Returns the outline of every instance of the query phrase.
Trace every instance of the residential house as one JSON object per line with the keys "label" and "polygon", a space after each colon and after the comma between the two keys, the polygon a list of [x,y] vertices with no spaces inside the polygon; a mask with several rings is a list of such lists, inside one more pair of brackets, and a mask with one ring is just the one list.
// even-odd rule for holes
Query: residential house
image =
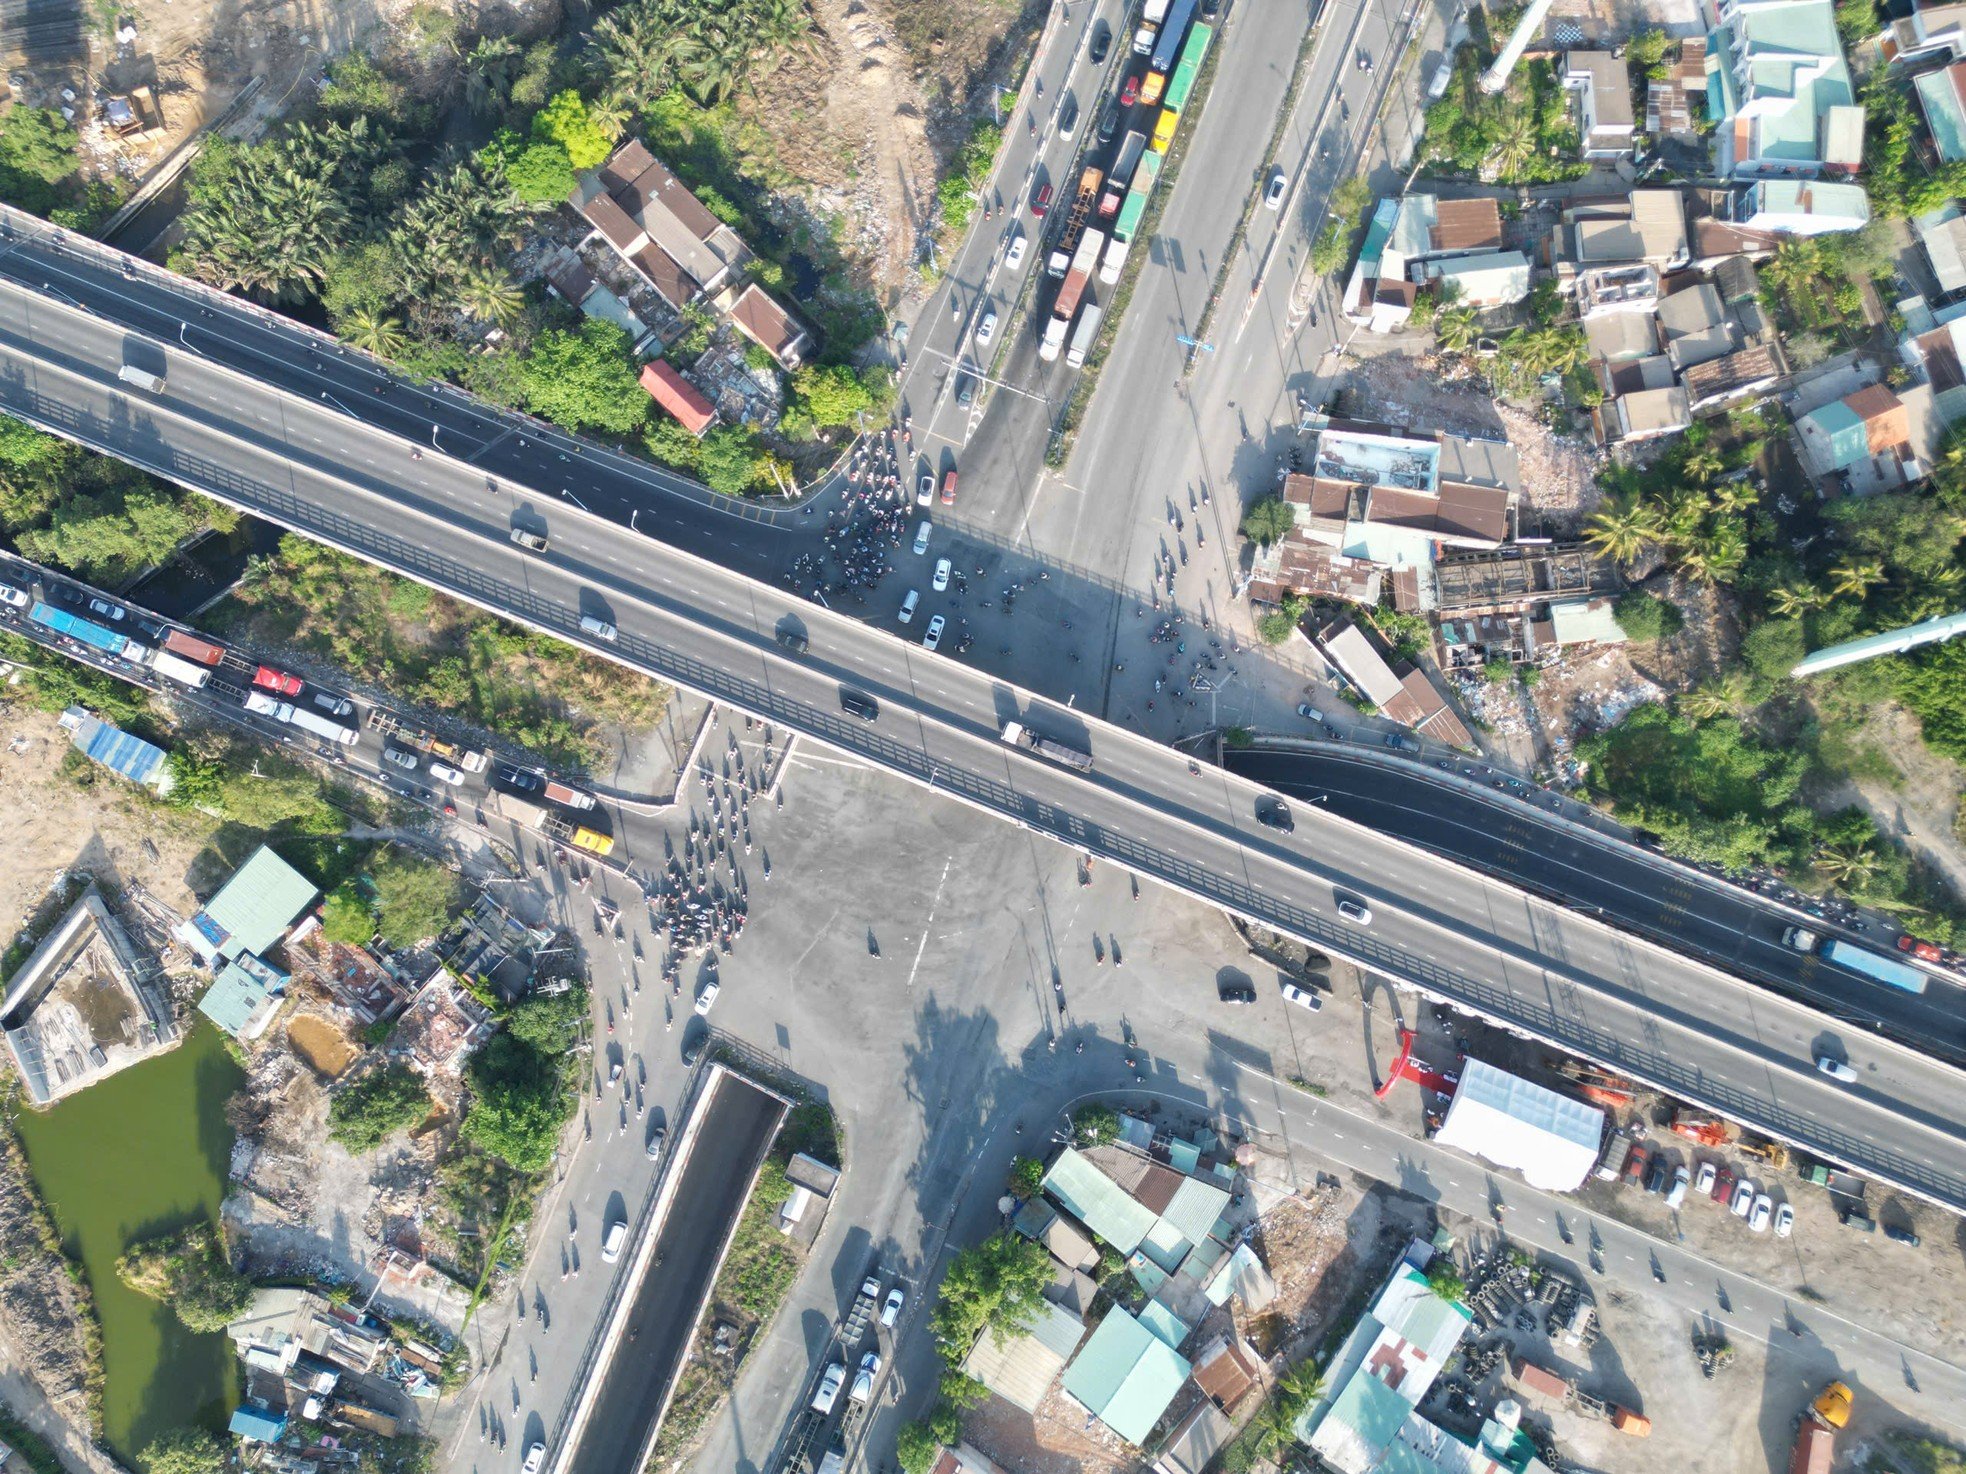
{"label": "residential house", "polygon": [[1418,1409],[1473,1321],[1467,1307],[1437,1295],[1423,1274],[1432,1251],[1416,1241],[1395,1267],[1375,1300],[1327,1365],[1324,1391],[1300,1417],[1295,1432],[1328,1468],[1340,1474],[1374,1474],[1385,1469],[1420,1474],[1549,1474],[1514,1421],[1512,1404],[1500,1405],[1473,1441],[1436,1426]]}
{"label": "residential house", "polygon": [[741,292],[730,307],[732,322],[742,333],[767,351],[784,370],[791,371],[798,368],[811,344],[811,335],[793,319],[790,313],[774,300],[755,282]]}
{"label": "residential house", "polygon": [[748,256],[740,237],[719,221],[636,139],[625,144],[598,169],[582,176],[569,202],[578,214],[677,311],[705,293],[716,293]]}
{"label": "residential house", "polygon": [[1955,62],[1951,65],[1915,76],[1914,85],[1934,148],[1940,160],[1947,163],[1966,162],[1966,62]]}
{"label": "residential house", "polygon": [[1329,663],[1385,717],[1455,747],[1472,748],[1473,739],[1421,669],[1402,661],[1403,670],[1395,670],[1361,626],[1348,620],[1330,625],[1319,633],[1317,645]]}
{"label": "residential house", "polygon": [[1647,81],[1645,131],[1655,138],[1674,136],[1684,139],[1697,138],[1699,120],[1705,117],[1707,96],[1706,44],[1703,38],[1688,38],[1682,41],[1678,61],[1669,64],[1665,79]]}
{"label": "residential house", "polygon": [[1658,306],[1658,319],[1666,355],[1676,372],[1682,372],[1693,365],[1724,357],[1740,346],[1737,331],[1721,299],[1719,291],[1711,282],[1699,282],[1663,297]]}
{"label": "residential house", "polygon": [[1585,159],[1608,160],[1631,156],[1635,141],[1635,124],[1630,85],[1624,60],[1604,50],[1570,51],[1563,55],[1561,83],[1575,94],[1582,154]]}
{"label": "residential house", "polygon": [[1910,15],[1894,20],[1885,35],[1886,58],[1895,62],[1911,62],[1941,58],[1957,60],[1966,55],[1966,3],[1914,4]]}
{"label": "residential house", "polygon": [[1957,201],[1948,201],[1936,210],[1912,218],[1912,227],[1940,290],[1940,301],[1947,301],[1966,291],[1966,220]]}
{"label": "residential house", "polygon": [[639,378],[640,386],[693,437],[700,437],[716,422],[716,411],[708,399],[669,362],[658,359],[644,365]]}
{"label": "residential house", "polygon": [[1251,1392],[1260,1389],[1262,1364],[1254,1350],[1232,1329],[1217,1336],[1197,1352],[1192,1369],[1193,1378],[1209,1400],[1230,1416]]}
{"label": "residential house", "polygon": [[238,1038],[255,1038],[265,1030],[284,999],[288,974],[265,958],[299,923],[311,927],[318,924],[309,913],[319,892],[314,885],[265,846],[259,847],[201,910],[172,931],[216,973],[215,981],[197,1006],[222,1029]]}
{"label": "residential house", "polygon": [[1625,315],[1648,314],[1655,312],[1661,289],[1660,272],[1654,267],[1643,262],[1588,268],[1576,272],[1570,283],[1579,316],[1584,321],[1610,313]]}
{"label": "residential house", "polygon": [[1493,199],[1441,200],[1431,194],[1411,194],[1379,202],[1341,302],[1347,319],[1374,332],[1391,332],[1405,323],[1411,312],[1418,282],[1425,279],[1418,267],[1445,258],[1498,254],[1504,245],[1499,207]]}
{"label": "residential house", "polygon": [[963,1362],[962,1371],[1012,1405],[1033,1414],[1086,1335],[1081,1318],[1047,1299],[1033,1311],[1023,1331],[1001,1338],[987,1332],[979,1336]]}
{"label": "residential house", "polygon": [[1610,399],[1600,410],[1602,437],[1607,444],[1646,439],[1685,430],[1691,423],[1690,401],[1685,387],[1674,385],[1668,387],[1645,388]]}
{"label": "residential house", "polygon": [[939,1450],[936,1459],[928,1474],[1007,1474],[1002,1467],[969,1444],[965,1442]]}
{"label": "residential house", "polygon": [[1687,396],[1689,414],[1697,415],[1722,408],[1761,401],[1772,394],[1785,375],[1777,350],[1772,344],[1759,344],[1692,365],[1683,373],[1681,382]]}
{"label": "residential house", "polygon": [[1561,649],[1570,646],[1626,643],[1629,637],[1615,619],[1615,599],[1599,596],[1549,601],[1548,608],[1549,631],[1552,642]]}
{"label": "residential house", "polygon": [[1714,135],[1717,172],[1724,178],[1797,180],[1854,176],[1862,161],[1863,111],[1857,104],[1837,27],[1833,0],[1719,0],[1717,27],[1709,34],[1709,114],[1719,122]]}
{"label": "residential house", "polygon": [[1155,1474],[1206,1474],[1216,1457],[1233,1439],[1236,1430],[1227,1416],[1211,1401],[1201,1401],[1170,1432],[1152,1468]]}
{"label": "residential house", "polygon": [[1065,1369],[1062,1384],[1064,1392],[1131,1445],[1143,1445],[1189,1377],[1191,1365],[1144,1321],[1118,1306],[1111,1310]]}
{"label": "residential house", "polygon": [[1804,466],[1815,478],[1844,477],[1854,492],[1889,490],[1919,479],[1924,473],[1911,443],[1910,414],[1900,397],[1885,385],[1875,383],[1796,418],[1795,429]]}
{"label": "residential house", "polygon": [[1528,296],[1531,283],[1531,266],[1527,256],[1517,250],[1476,254],[1431,260],[1421,263],[1419,269],[1424,280],[1434,285],[1444,297],[1450,293],[1455,300],[1483,309],[1512,304]]}
{"label": "residential house", "polygon": [[1628,195],[1575,202],[1562,212],[1558,243],[1565,255],[1558,265],[1560,285],[1569,273],[1602,266],[1644,264],[1664,275],[1687,266],[1689,255],[1685,199],[1674,189],[1634,189]]}
{"label": "residential house", "polygon": [[1775,180],[1757,183],[1740,190],[1733,202],[1733,222],[1748,230],[1779,235],[1805,236],[1861,229],[1872,218],[1867,197],[1860,185],[1812,180]]}

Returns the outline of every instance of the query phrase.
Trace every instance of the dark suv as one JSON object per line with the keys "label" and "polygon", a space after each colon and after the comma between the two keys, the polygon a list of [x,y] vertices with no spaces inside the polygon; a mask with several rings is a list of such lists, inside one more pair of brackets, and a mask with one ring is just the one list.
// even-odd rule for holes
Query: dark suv
{"label": "dark suv", "polygon": [[1290,811],[1282,800],[1274,798],[1265,798],[1258,801],[1255,812],[1259,823],[1282,832],[1293,832],[1294,826]]}
{"label": "dark suv", "polygon": [[794,654],[806,654],[809,648],[808,638],[804,633],[794,628],[786,627],[778,630],[775,635],[776,642],[783,648]]}
{"label": "dark suv", "polygon": [[840,697],[842,708],[849,713],[869,722],[876,720],[879,714],[878,704],[874,698],[861,692],[850,690],[842,690]]}
{"label": "dark suv", "polygon": [[1098,26],[1091,41],[1088,53],[1090,62],[1096,66],[1104,63],[1110,51],[1112,33],[1110,28],[1103,20]]}
{"label": "dark suv", "polygon": [[1256,1002],[1257,995],[1253,984],[1225,981],[1218,985],[1218,995],[1221,1001],[1231,1004],[1246,1005]]}

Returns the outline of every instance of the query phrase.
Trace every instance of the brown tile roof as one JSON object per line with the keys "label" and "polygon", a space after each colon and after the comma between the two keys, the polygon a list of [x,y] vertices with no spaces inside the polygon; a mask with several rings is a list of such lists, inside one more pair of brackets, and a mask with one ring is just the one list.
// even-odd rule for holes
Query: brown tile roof
{"label": "brown tile roof", "polygon": [[1750,229],[1710,217],[1702,217],[1692,222],[1692,251],[1695,258],[1706,259],[1739,254],[1762,256],[1773,254],[1779,244],[1779,238],[1771,232]]}
{"label": "brown tile roof", "polygon": [[1130,1191],[1135,1200],[1156,1214],[1164,1213],[1185,1179],[1183,1174],[1157,1164],[1150,1164],[1138,1183]]}
{"label": "brown tile roof", "polygon": [[546,263],[544,273],[550,285],[567,300],[577,306],[591,293],[596,282],[583,263],[569,253],[562,253]]}
{"label": "brown tile roof", "polygon": [[1914,341],[1921,355],[1934,393],[1942,393],[1950,389],[1966,387],[1966,372],[1953,345],[1949,331],[1940,329],[1919,336]]}
{"label": "brown tile roof", "polygon": [[708,400],[669,363],[659,360],[644,365],[639,380],[642,387],[692,435],[700,435],[715,421],[715,410]]}
{"label": "brown tile roof", "polygon": [[600,194],[581,208],[581,212],[591,225],[598,230],[618,249],[626,253],[636,248],[645,238],[645,232],[610,196]]}
{"label": "brown tile roof", "polygon": [[1494,199],[1443,200],[1438,203],[1436,223],[1431,229],[1432,246],[1435,251],[1457,251],[1501,248],[1503,236],[1499,205]]}
{"label": "brown tile roof", "polygon": [[1779,377],[1780,369],[1770,346],[1753,346],[1724,356],[1691,366],[1685,370],[1682,380],[1691,402],[1696,406],[1709,399],[1730,394]]}
{"label": "brown tile roof", "polygon": [[1551,1371],[1526,1360],[1518,1359],[1514,1367],[1515,1378],[1525,1390],[1551,1398],[1561,1400],[1568,1396],[1569,1384]]}
{"label": "brown tile roof", "polygon": [[732,319],[739,328],[783,363],[796,357],[798,348],[805,335],[785,310],[753,282],[739,296],[731,309]]}
{"label": "brown tile roof", "polygon": [[1474,745],[1471,735],[1440,696],[1422,670],[1412,667],[1401,676],[1402,698],[1411,701],[1422,714],[1411,724],[1428,735],[1454,746],[1467,747]]}
{"label": "brown tile roof", "polygon": [[657,245],[650,243],[631,258],[642,273],[671,306],[680,309],[696,298],[701,285],[678,263]]}
{"label": "brown tile roof", "polygon": [[1511,496],[1506,488],[1480,486],[1444,482],[1438,488],[1440,505],[1439,524],[1442,530],[1497,543],[1503,541],[1507,534],[1507,515]]}
{"label": "brown tile roof", "polygon": [[1306,474],[1293,472],[1286,477],[1281,495],[1285,501],[1294,505],[1313,506],[1313,496],[1314,478]]}
{"label": "brown tile roof", "polygon": [[720,222],[674,174],[643,151],[648,161],[625,188],[632,202],[622,202],[632,210],[642,209],[651,203],[659,203],[681,225],[700,241],[707,243],[720,228]]}
{"label": "brown tile roof", "polygon": [[605,191],[610,195],[619,193],[656,162],[640,139],[631,139],[617,150],[597,171],[597,176]]}
{"label": "brown tile roof", "polygon": [[1375,564],[1341,556],[1331,548],[1293,535],[1277,548],[1275,569],[1267,578],[1274,591],[1268,595],[1256,594],[1270,603],[1280,602],[1284,593],[1335,598],[1374,607],[1378,601],[1383,571]]}
{"label": "brown tile roof", "polygon": [[1890,452],[1910,439],[1909,412],[1897,395],[1885,385],[1870,385],[1846,397],[1842,402],[1863,420],[1867,435],[1868,451],[1874,455]]}

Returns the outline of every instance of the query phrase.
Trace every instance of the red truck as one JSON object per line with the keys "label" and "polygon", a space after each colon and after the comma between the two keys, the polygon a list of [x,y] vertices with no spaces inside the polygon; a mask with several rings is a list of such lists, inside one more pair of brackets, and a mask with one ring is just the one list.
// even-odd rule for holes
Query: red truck
{"label": "red truck", "polygon": [[288,696],[299,695],[304,685],[299,677],[262,665],[257,667],[253,682],[257,686]]}
{"label": "red truck", "polygon": [[162,642],[163,648],[181,657],[215,668],[221,661],[225,652],[224,647],[183,630],[173,629],[167,633]]}

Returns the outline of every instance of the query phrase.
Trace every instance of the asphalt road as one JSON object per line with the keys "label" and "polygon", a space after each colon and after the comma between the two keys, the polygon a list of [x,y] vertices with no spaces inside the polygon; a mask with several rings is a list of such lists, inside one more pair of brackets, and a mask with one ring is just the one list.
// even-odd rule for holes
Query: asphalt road
{"label": "asphalt road", "polygon": [[[319,402],[257,387],[193,354],[171,354],[164,397],[133,397],[115,385],[117,367],[155,346],[130,342],[120,328],[12,286],[0,286],[0,406],[456,595],[573,639],[588,613],[617,625],[619,640],[597,646],[613,657],[859,755],[898,773],[1256,919],[1942,1203],[1966,1205],[1966,1139],[1956,1073],[1879,1041],[1837,1040],[1823,1018],[1687,960],[1323,814],[1305,815],[1291,836],[1255,824],[1255,785],[1218,772],[1196,772],[1166,747],[1064,709],[1037,710],[1019,689],[648,538],[627,539],[598,519],[556,511],[551,552],[525,555],[506,536],[517,488],[488,492],[479,468],[439,454],[410,459],[402,440]],[[1010,716],[1093,748],[1099,766],[1085,776],[1010,752],[997,737]],[[1862,1081],[1846,1090],[1814,1071],[1812,1055],[1831,1042],[1845,1048]],[[881,719],[865,724],[838,710],[848,683],[877,696]],[[810,631],[811,654],[792,658],[772,638],[789,621]],[[1336,917],[1339,894],[1369,901],[1376,919],[1362,929]]]}
{"label": "asphalt road", "polygon": [[[1716,883],[1578,824],[1554,823],[1519,799],[1468,783],[1450,784],[1410,761],[1319,744],[1283,749],[1230,750],[1223,757],[1228,770],[1379,832],[1400,838],[1580,909],[1597,911],[1622,926],[1860,1025],[1879,1022],[1897,1037],[1947,1052],[1954,1060],[1966,1055],[1966,1010],[1960,986],[1933,976],[1924,994],[1909,994],[1797,952],[1782,941],[1783,930],[1804,918],[1784,915],[1743,889]],[[1857,943],[1889,951],[1889,943],[1852,936]]]}

